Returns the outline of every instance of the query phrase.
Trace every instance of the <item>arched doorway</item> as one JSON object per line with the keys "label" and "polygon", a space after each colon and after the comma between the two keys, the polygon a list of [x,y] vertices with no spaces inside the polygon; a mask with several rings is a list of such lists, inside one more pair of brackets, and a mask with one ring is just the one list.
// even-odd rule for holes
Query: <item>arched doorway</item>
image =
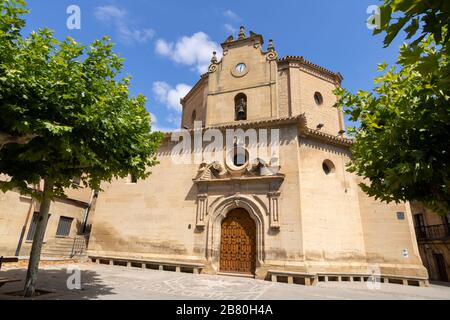
{"label": "arched doorway", "polygon": [[239,208],[229,212],[227,216],[222,222],[220,249],[220,272],[231,273],[251,274],[252,276],[255,272],[256,266],[256,224],[247,211]]}

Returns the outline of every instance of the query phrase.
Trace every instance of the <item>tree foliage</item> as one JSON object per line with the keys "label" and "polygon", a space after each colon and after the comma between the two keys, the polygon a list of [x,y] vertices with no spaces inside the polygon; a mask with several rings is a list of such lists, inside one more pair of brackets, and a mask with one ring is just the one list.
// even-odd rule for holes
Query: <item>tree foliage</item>
{"label": "tree foliage", "polygon": [[446,0],[385,0],[380,9],[381,19],[381,28],[373,30],[375,35],[385,32],[384,45],[385,47],[389,46],[402,30],[406,33],[406,40],[410,41],[409,47],[401,52],[400,59],[403,59],[403,64],[411,64],[421,59],[421,68],[432,69],[440,69],[437,79],[433,79],[436,83],[436,85],[450,87],[450,65],[430,65],[436,61],[432,56],[425,55],[421,56],[419,46],[421,41],[428,37],[432,36],[435,42],[441,46],[437,50],[442,50],[448,55],[450,55],[449,47],[446,45],[450,39],[450,33],[448,29],[450,25],[450,1]]}
{"label": "tree foliage", "polygon": [[26,12],[23,1],[9,1],[1,0],[2,16],[0,20],[0,132],[15,136],[33,134],[38,136],[27,144],[9,144],[0,150],[0,172],[9,175],[11,179],[0,184],[3,191],[17,189],[24,193],[30,192],[28,185],[38,183],[43,177],[50,177],[54,182],[53,196],[64,196],[64,188],[72,186],[71,181],[72,177],[82,177],[83,183],[94,189],[100,188],[100,181],[109,181],[114,177],[123,177],[131,173],[141,178],[148,176],[147,167],[156,164],[154,156],[162,137],[160,133],[151,133],[150,116],[145,107],[146,98],[142,96],[130,97],[129,92],[130,78],[116,80],[122,68],[122,59],[113,53],[110,41],[106,38],[95,41],[90,46],[84,46],[69,37],[61,42],[55,39],[52,31],[45,29],[34,32],[27,38],[21,38],[19,31],[25,25],[19,16]]}
{"label": "tree foliage", "polygon": [[381,10],[382,18],[382,29],[374,33],[386,32],[385,45],[389,45],[402,29],[407,33],[407,40],[417,37],[412,43],[401,45],[397,66],[389,67],[384,63],[379,65],[379,71],[384,73],[375,79],[375,87],[373,92],[360,91],[355,95],[341,88],[336,91],[339,98],[338,106],[343,107],[350,120],[360,122],[361,126],[348,130],[356,138],[352,148],[353,158],[348,170],[366,179],[361,187],[369,195],[387,202],[398,202],[412,200],[420,201],[436,212],[446,214],[450,211],[450,152],[449,148],[450,118],[450,71],[449,57],[450,49],[448,29],[450,1],[420,1],[386,0]]}
{"label": "tree foliage", "polygon": [[385,32],[386,34],[384,41],[385,47],[389,46],[402,29],[406,34],[406,39],[409,40],[416,37],[412,43],[413,46],[418,45],[423,39],[429,35],[433,35],[436,42],[448,42],[450,35],[445,33],[446,26],[450,25],[450,2],[447,0],[385,0],[383,4],[380,8],[381,20],[381,28],[373,30],[375,35]]}
{"label": "tree foliage", "polygon": [[[34,295],[41,250],[51,201],[58,197],[64,197],[65,188],[78,187],[71,182],[74,177],[81,177],[83,185],[98,190],[102,181],[110,181],[116,177],[124,177],[131,173],[138,178],[146,178],[149,174],[148,168],[156,164],[156,152],[162,139],[162,133],[151,133],[151,118],[145,107],[146,99],[141,95],[132,98],[129,93],[130,78],[118,79],[124,63],[112,50],[112,45],[108,38],[95,41],[87,47],[70,38],[59,42],[50,29],[41,29],[24,38],[20,33],[25,24],[22,15],[26,13],[25,2],[21,0],[0,0],[0,173],[8,175],[7,181],[0,181],[1,191],[17,190],[24,194],[30,194],[41,203],[32,246],[24,293],[28,298]],[[44,180],[44,190],[34,190],[29,186],[37,184]]]}

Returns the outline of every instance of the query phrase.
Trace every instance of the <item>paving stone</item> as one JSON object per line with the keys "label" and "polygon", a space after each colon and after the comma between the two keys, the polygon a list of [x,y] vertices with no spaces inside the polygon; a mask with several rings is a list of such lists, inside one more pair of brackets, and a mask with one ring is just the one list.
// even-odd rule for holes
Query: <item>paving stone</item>
{"label": "paving stone", "polygon": [[[142,300],[277,300],[295,300],[356,299],[360,300],[371,299],[388,299],[393,300],[416,299],[443,299],[450,300],[450,287],[433,285],[426,288],[381,283],[379,289],[369,289],[366,283],[351,282],[339,283],[320,283],[314,287],[308,287],[294,284],[276,283],[246,278],[205,275],[184,274],[163,271],[92,264],[64,264],[46,265],[39,272],[38,289],[49,291],[53,293],[38,299],[77,300],[113,300],[117,299]],[[69,290],[66,283],[71,274],[66,273],[68,267],[79,267],[81,271],[82,290]],[[5,293],[18,291],[23,288],[23,281],[19,283],[12,283],[0,288],[0,299],[18,299],[4,295]],[[0,272],[1,277],[18,277],[24,279],[26,272],[24,268],[16,269],[6,268]]]}

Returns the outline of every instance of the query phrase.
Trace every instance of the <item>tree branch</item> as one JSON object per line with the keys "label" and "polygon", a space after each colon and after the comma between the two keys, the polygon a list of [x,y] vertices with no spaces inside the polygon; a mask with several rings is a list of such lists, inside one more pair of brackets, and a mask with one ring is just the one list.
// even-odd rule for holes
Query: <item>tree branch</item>
{"label": "tree branch", "polygon": [[0,149],[2,149],[4,145],[9,144],[26,144],[33,140],[34,139],[40,135],[34,134],[28,134],[21,136],[13,136],[3,132],[0,132]]}

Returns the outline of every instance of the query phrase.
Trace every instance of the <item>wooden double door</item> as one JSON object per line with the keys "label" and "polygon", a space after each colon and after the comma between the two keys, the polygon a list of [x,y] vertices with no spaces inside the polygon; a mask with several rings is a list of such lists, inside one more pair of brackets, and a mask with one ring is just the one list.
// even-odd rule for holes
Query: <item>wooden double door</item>
{"label": "wooden double door", "polygon": [[254,275],[256,266],[256,224],[245,209],[235,209],[229,213],[222,223],[220,251],[220,271],[226,273],[237,273]]}

